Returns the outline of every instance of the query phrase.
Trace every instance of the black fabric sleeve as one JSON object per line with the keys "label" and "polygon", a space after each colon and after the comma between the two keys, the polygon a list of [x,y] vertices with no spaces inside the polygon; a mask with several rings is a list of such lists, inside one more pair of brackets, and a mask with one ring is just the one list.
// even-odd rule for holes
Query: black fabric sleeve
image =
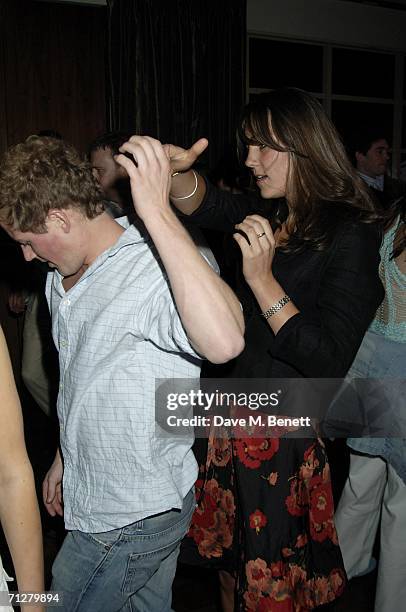
{"label": "black fabric sleeve", "polygon": [[234,228],[235,224],[239,223],[248,215],[256,212],[261,198],[255,194],[233,194],[229,192],[221,190],[215,187],[205,179],[206,183],[206,194],[199,208],[193,214],[188,216],[180,213],[180,216],[198,227],[226,232],[234,232]]}
{"label": "black fabric sleeve", "polygon": [[336,239],[332,247],[332,253],[326,264],[317,300],[317,309],[311,316],[300,312],[287,321],[270,343],[269,350],[274,357],[288,363],[307,377],[344,377],[349,369],[368,327],[385,294],[378,273],[381,233],[372,225],[359,223],[347,226]]}

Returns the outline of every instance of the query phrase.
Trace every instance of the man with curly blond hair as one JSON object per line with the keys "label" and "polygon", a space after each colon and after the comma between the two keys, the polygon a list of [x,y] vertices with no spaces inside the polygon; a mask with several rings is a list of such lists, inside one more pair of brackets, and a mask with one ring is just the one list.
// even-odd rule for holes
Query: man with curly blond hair
{"label": "man with curly blond hair", "polygon": [[68,534],[54,563],[52,589],[64,594],[62,610],[82,612],[109,612],[125,609],[170,611],[171,589],[180,542],[187,530],[194,507],[193,485],[198,474],[190,437],[160,439],[155,433],[155,383],[158,378],[197,378],[202,356],[220,364],[237,355],[243,349],[243,322],[240,304],[230,289],[212,270],[170,208],[171,166],[162,145],[152,138],[134,136],[119,149],[132,157],[117,155],[116,160],[129,174],[135,211],[142,222],[139,229],[124,218],[115,220],[104,211],[101,191],[90,166],[70,145],[53,139],[33,137],[9,150],[0,163],[0,225],[20,244],[26,261],[36,258],[49,264],[46,293],[52,317],[53,337],[59,353],[60,385],[58,400],[61,455],[59,451],[43,483],[44,504],[51,515],[63,515]]}

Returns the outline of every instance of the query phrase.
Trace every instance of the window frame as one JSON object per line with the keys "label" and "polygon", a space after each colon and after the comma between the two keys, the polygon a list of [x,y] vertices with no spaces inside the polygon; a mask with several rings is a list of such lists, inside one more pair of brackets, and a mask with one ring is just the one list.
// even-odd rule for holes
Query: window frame
{"label": "window frame", "polygon": [[[332,102],[337,101],[359,102],[365,104],[372,103],[393,106],[392,143],[391,174],[395,177],[399,176],[401,157],[406,154],[406,140],[402,143],[403,120],[406,123],[406,100],[403,96],[406,76],[406,68],[405,53],[397,51],[366,46],[342,45],[337,43],[293,37],[280,36],[272,34],[257,33],[251,31],[247,33],[246,72],[246,99],[248,103],[250,95],[269,91],[269,89],[250,87],[250,76],[249,72],[250,62],[250,41],[253,37],[281,42],[306,44],[323,48],[323,67],[322,80],[323,92],[310,92],[321,100],[328,116],[332,117]],[[387,98],[334,94],[332,90],[333,72],[333,49],[341,49],[374,52],[394,56],[395,68],[393,98]]]}

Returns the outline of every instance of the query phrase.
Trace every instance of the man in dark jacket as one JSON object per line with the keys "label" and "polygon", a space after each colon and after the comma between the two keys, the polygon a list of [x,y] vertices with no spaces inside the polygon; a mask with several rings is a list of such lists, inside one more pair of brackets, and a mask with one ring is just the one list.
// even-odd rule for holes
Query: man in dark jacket
{"label": "man in dark jacket", "polygon": [[394,201],[406,195],[406,183],[398,179],[393,178],[387,175],[388,165],[390,158],[390,147],[387,139],[381,131],[368,128],[362,128],[353,136],[352,149],[353,162],[360,176],[368,185],[381,206],[385,209],[389,208]]}

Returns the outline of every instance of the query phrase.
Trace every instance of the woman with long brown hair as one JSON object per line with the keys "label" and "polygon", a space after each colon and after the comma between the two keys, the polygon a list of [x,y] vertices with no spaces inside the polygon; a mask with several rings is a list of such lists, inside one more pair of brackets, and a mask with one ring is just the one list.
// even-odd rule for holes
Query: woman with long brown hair
{"label": "woman with long brown hair", "polygon": [[[215,189],[190,167],[208,142],[201,139],[188,151],[167,144],[174,173],[171,190],[172,202],[200,226],[232,232],[242,257],[242,283],[238,287],[246,318],[246,348],[229,369],[228,376],[246,378],[329,378],[345,376],[384,292],[378,275],[380,234],[372,201],[347,158],[335,129],[317,100],[305,91],[289,88],[261,95],[244,109],[239,132],[240,146],[245,149],[245,160],[264,200],[260,207],[247,195],[232,195]],[[328,461],[322,441],[316,437],[288,437],[275,430],[260,438],[211,438],[198,485],[198,505],[189,535],[194,560],[213,564],[236,578],[234,610],[306,611],[334,600],[344,590],[345,574],[333,519],[333,502]]]}

